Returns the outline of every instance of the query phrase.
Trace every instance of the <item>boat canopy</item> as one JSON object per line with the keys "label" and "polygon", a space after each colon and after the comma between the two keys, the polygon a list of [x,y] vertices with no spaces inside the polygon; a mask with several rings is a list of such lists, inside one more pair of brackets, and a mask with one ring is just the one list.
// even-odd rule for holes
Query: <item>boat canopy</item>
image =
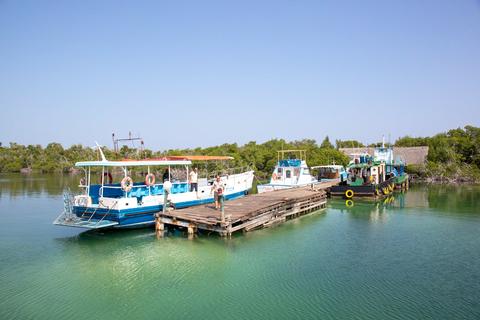
{"label": "boat canopy", "polygon": [[144,166],[163,166],[186,165],[191,165],[191,160],[180,160],[158,159],[145,159],[143,160],[130,160],[108,161],[109,160],[103,161],[88,161],[78,162],[74,165],[77,167],[121,167]]}
{"label": "boat canopy", "polygon": [[348,165],[348,168],[358,168],[356,169],[365,168],[369,168],[371,167],[380,165],[382,163],[379,161],[373,161],[375,162],[367,163],[360,163],[352,164]]}
{"label": "boat canopy", "polygon": [[300,167],[301,165],[301,160],[299,159],[286,159],[284,160],[280,160],[279,162],[279,166],[282,167]]}
{"label": "boat canopy", "polygon": [[166,158],[173,160],[179,160],[184,159],[182,160],[199,161],[207,161],[226,160],[232,160],[235,158],[228,156],[220,156],[200,155],[182,155],[180,156],[169,156]]}

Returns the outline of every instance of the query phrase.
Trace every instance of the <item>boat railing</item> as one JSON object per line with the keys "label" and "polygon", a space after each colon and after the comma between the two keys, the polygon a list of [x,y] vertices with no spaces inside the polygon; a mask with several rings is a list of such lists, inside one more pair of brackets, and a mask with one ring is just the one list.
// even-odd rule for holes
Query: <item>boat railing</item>
{"label": "boat railing", "polygon": [[68,189],[64,191],[63,196],[64,204],[64,208],[62,214],[59,216],[64,216],[65,220],[66,219],[72,220],[75,216],[76,217],[74,213],[73,212],[74,201],[74,197],[70,190]]}
{"label": "boat railing", "polygon": [[[163,183],[157,183],[149,186],[145,184],[139,184],[133,185],[130,191],[128,191],[128,194],[133,194],[131,193],[135,191],[133,190],[144,189],[151,195],[152,191],[152,189],[161,187],[162,189],[163,187]],[[105,185],[99,188],[99,190],[98,194],[102,197],[103,197],[105,188],[106,189],[119,190],[123,190],[123,195],[125,195],[125,193],[122,188],[121,186],[117,185],[113,186]],[[172,182],[172,187],[174,190],[176,186],[183,185],[187,184],[189,182],[183,181],[178,181],[176,182]]]}
{"label": "boat railing", "polygon": [[247,166],[241,166],[232,168],[228,168],[215,171],[211,172],[208,173],[207,178],[208,179],[212,179],[216,177],[218,175],[222,177],[223,176],[227,176],[231,175],[240,174],[250,171],[253,171],[251,166],[249,165],[245,165]]}

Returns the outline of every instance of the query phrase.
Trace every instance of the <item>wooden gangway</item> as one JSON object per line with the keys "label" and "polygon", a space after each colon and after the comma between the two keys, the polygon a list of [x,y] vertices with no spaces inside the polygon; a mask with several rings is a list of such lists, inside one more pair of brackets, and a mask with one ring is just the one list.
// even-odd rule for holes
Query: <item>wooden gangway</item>
{"label": "wooden gangway", "polygon": [[325,182],[306,187],[281,190],[252,195],[225,202],[224,211],[216,210],[213,204],[204,205],[182,209],[156,213],[156,231],[164,232],[166,226],[170,226],[186,228],[189,234],[193,234],[199,231],[215,232],[223,236],[228,236],[237,231],[249,231],[260,228],[269,227],[326,207],[327,189],[339,182]]}

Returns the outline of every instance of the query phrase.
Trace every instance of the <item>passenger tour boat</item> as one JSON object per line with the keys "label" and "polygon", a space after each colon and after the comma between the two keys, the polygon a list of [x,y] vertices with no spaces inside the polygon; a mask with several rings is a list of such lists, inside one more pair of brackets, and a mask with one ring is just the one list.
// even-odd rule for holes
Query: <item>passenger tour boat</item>
{"label": "passenger tour boat", "polygon": [[[204,156],[177,156],[158,159],[107,161],[100,147],[101,161],[92,161],[78,162],[75,166],[83,169],[84,175],[79,186],[83,192],[72,199],[64,197],[65,210],[53,223],[56,225],[85,228],[90,229],[132,227],[140,227],[149,225],[154,223],[154,214],[162,210],[164,205],[165,192],[168,193],[168,205],[174,208],[180,208],[211,203],[215,200],[211,191],[213,179],[205,178],[199,178],[197,191],[190,191],[189,174],[191,170],[192,161],[229,160],[234,158],[228,157]],[[229,200],[241,197],[247,194],[252,187],[254,172],[248,169],[244,171],[241,169],[220,175],[224,186],[224,199]],[[131,176],[131,169],[140,167],[146,174],[141,182],[134,181]],[[153,170],[164,169],[164,182],[158,182]],[[112,173],[115,169],[122,172],[122,180],[114,183]],[[97,178],[100,183],[94,183]]]}

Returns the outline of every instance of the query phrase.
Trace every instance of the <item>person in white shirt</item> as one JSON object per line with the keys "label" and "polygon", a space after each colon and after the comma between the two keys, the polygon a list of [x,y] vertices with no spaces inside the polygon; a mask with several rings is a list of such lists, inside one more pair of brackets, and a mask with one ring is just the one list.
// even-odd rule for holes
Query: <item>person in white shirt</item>
{"label": "person in white shirt", "polygon": [[224,191],[224,186],[222,183],[219,175],[217,175],[215,180],[212,185],[212,190],[214,193],[215,205],[215,209],[219,209],[220,207],[220,202],[222,199]]}
{"label": "person in white shirt", "polygon": [[197,168],[195,168],[189,173],[190,187],[190,192],[194,191],[198,192],[198,175]]}

